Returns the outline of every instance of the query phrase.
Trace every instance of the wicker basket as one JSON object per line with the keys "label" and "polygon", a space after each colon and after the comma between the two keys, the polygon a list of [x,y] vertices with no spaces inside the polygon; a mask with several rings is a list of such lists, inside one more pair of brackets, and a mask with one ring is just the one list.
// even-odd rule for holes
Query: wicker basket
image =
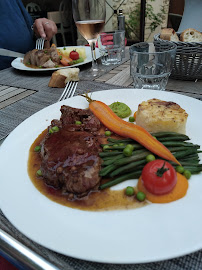
{"label": "wicker basket", "polygon": [[[170,76],[170,77],[174,79],[185,80],[191,80],[202,79],[202,43],[198,43],[190,42],[192,43],[184,42],[175,42],[171,41],[177,45],[177,49],[175,61],[172,72]],[[154,41],[165,42],[165,40],[160,39],[160,34],[156,34],[154,37]]]}

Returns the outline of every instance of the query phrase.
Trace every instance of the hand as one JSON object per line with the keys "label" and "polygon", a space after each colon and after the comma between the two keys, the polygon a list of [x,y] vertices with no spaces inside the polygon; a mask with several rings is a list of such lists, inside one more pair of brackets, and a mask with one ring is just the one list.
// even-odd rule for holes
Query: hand
{"label": "hand", "polygon": [[40,19],[36,19],[33,26],[34,31],[36,35],[36,36],[41,37],[48,41],[50,41],[53,36],[57,33],[57,27],[55,23],[55,22],[52,21],[45,18],[38,18]]}

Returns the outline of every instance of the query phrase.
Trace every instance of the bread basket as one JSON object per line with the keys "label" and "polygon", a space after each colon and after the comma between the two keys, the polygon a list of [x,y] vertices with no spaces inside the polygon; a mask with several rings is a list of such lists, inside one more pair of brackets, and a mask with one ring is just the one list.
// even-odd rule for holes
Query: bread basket
{"label": "bread basket", "polygon": [[[169,41],[176,44],[177,46],[176,56],[175,61],[172,72],[170,76],[170,77],[174,79],[185,80],[191,80],[202,79],[202,42],[179,42]],[[160,33],[154,36],[154,41],[158,41],[159,46],[163,46],[163,42],[165,42],[165,40],[160,39]]]}

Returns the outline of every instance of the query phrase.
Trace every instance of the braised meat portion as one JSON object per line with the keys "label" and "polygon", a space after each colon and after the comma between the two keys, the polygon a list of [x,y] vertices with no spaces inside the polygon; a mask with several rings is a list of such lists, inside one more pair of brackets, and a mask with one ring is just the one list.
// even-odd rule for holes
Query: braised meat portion
{"label": "braised meat portion", "polygon": [[[61,112],[62,114],[60,119],[62,123],[62,126],[70,131],[79,130],[81,130],[90,131],[91,133],[99,131],[100,127],[101,129],[101,124],[97,117],[88,109],[80,109],[74,108],[67,106],[63,105],[62,107],[61,105]],[[81,125],[76,125],[76,121],[82,122],[81,123]]]}
{"label": "braised meat portion", "polygon": [[35,49],[26,53],[24,57],[23,62],[25,64],[33,65],[39,67],[49,68],[56,67],[54,66],[60,64],[60,60],[59,56],[57,52],[57,48],[56,47],[52,47],[48,49],[38,50]]}
{"label": "braised meat portion", "polygon": [[[56,125],[59,127],[59,131],[47,134],[41,144],[41,159],[42,157],[41,169],[44,180],[47,184],[52,186],[58,189],[62,189],[63,192],[76,196],[85,196],[88,192],[97,188],[100,181],[99,172],[101,165],[101,160],[98,154],[101,151],[98,133],[101,125],[98,119],[88,110],[84,110],[68,107],[70,106],[62,106],[61,109],[62,114],[60,120],[53,120],[49,129]],[[80,121],[82,124],[75,124],[76,121]]]}

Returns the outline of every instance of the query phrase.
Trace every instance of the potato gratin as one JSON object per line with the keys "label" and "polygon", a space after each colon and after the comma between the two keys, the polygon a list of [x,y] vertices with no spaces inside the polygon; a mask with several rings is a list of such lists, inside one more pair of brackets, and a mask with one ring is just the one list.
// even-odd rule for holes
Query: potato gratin
{"label": "potato gratin", "polygon": [[136,124],[144,128],[149,132],[157,132],[170,131],[179,133],[184,134],[186,134],[186,123],[188,115],[185,110],[181,108],[177,103],[164,101],[157,99],[154,98],[147,101],[143,101],[138,107],[138,110],[136,114]]}

